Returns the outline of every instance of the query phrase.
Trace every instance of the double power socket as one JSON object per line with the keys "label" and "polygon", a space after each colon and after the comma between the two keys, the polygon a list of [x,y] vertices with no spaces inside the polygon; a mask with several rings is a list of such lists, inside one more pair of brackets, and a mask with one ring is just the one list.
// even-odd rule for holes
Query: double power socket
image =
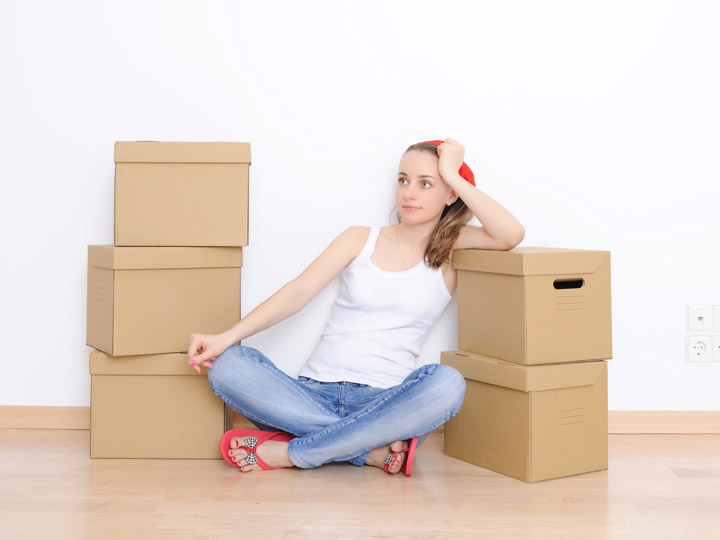
{"label": "double power socket", "polygon": [[720,305],[688,305],[686,315],[687,326],[686,331],[690,334],[686,338],[686,362],[720,362]]}

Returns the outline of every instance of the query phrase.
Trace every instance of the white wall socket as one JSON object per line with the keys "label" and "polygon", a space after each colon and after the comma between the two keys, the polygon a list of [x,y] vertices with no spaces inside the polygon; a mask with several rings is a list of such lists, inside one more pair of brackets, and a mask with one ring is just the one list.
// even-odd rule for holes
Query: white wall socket
{"label": "white wall socket", "polygon": [[687,336],[686,352],[687,362],[710,362],[714,361],[713,355],[714,353],[713,340],[713,336]]}
{"label": "white wall socket", "polygon": [[715,362],[720,362],[720,335],[716,335],[712,337],[713,358]]}
{"label": "white wall socket", "polygon": [[702,306],[687,306],[687,330],[713,330],[714,306],[708,305],[704,305]]}

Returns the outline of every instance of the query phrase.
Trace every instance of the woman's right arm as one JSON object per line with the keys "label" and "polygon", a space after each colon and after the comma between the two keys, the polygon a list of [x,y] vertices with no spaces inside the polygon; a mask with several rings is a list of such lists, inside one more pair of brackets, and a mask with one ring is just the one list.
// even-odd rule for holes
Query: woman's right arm
{"label": "woman's right arm", "polygon": [[210,361],[223,352],[234,343],[253,335],[278,323],[301,310],[305,306],[360,253],[368,237],[368,227],[354,226],[348,228],[335,238],[325,250],[296,278],[287,283],[274,294],[254,309],[231,328],[221,334],[215,335],[192,334],[188,351],[189,363],[199,372],[199,363],[211,368]]}

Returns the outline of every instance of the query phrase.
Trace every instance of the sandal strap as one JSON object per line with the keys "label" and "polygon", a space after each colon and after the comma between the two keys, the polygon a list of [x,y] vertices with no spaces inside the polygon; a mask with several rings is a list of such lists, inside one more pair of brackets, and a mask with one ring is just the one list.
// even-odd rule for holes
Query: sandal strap
{"label": "sandal strap", "polygon": [[277,468],[270,466],[261,459],[257,454],[255,449],[268,440],[270,440],[279,433],[268,432],[268,434],[260,437],[246,436],[241,438],[248,444],[239,446],[239,448],[244,449],[247,453],[246,460],[248,465],[258,464],[262,470],[273,470]]}

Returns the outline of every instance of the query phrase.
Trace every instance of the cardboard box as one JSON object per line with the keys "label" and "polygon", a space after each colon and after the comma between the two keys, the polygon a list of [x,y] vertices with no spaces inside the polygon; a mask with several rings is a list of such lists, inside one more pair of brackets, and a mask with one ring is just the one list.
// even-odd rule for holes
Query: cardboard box
{"label": "cardboard box", "polygon": [[536,366],[522,366],[459,350],[441,352],[441,363],[455,367],[466,379],[466,393],[461,411],[445,424],[445,451],[447,455],[526,482],[533,482],[577,474],[608,469],[607,364],[605,360]]}
{"label": "cardboard box", "polygon": [[112,356],[187,352],[191,333],[217,334],[225,331],[240,320],[240,274],[242,263],[242,248],[216,247],[195,248],[187,247],[136,247],[88,246],[87,344]]}
{"label": "cardboard box", "polygon": [[610,252],[559,248],[523,247],[507,251],[477,250],[456,250],[453,254],[453,267],[458,270],[458,348],[464,350],[524,365],[604,359],[612,358],[610,271]]}
{"label": "cardboard box", "polygon": [[237,142],[115,142],[115,246],[244,246],[248,244],[248,216],[250,144]]}
{"label": "cardboard box", "polygon": [[220,459],[219,442],[226,425],[226,415],[223,401],[215,395],[209,387],[205,367],[199,375],[187,365],[188,357],[184,354],[151,355],[115,358],[94,350],[90,355],[91,393],[91,434],[90,457],[95,458],[191,458]]}

